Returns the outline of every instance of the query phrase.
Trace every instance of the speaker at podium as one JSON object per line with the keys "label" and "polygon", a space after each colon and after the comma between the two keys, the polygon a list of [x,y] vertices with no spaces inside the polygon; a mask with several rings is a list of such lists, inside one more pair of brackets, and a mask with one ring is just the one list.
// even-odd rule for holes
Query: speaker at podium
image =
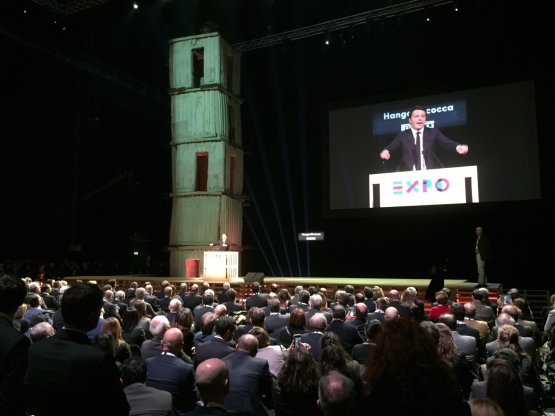
{"label": "speaker at podium", "polygon": [[249,272],[245,275],[244,279],[244,283],[252,283],[254,282],[263,283],[264,277],[265,277],[264,273],[258,272]]}

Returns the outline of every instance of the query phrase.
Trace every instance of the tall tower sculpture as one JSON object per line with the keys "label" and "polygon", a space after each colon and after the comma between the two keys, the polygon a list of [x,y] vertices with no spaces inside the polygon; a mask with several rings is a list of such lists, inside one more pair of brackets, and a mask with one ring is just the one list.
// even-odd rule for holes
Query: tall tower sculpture
{"label": "tall tower sculpture", "polygon": [[243,153],[240,111],[240,55],[217,32],[197,35],[170,40],[170,87],[172,119],[172,212],[169,237],[170,253],[170,277],[184,277],[187,259],[199,259],[201,275],[203,268],[203,253],[210,248],[209,243],[219,240],[221,233],[226,233],[230,242],[240,251],[242,244]]}

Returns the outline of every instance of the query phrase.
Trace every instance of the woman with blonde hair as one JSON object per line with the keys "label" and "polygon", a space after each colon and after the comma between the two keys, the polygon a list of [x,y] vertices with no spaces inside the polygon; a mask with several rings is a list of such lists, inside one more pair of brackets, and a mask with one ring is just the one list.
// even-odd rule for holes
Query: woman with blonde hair
{"label": "woman with blonde hair", "polygon": [[122,334],[122,328],[120,322],[117,318],[113,317],[109,317],[104,320],[101,328],[101,332],[109,332],[113,334],[115,341],[115,357],[117,363],[121,363],[126,359],[131,357],[131,349],[129,344],[123,339]]}

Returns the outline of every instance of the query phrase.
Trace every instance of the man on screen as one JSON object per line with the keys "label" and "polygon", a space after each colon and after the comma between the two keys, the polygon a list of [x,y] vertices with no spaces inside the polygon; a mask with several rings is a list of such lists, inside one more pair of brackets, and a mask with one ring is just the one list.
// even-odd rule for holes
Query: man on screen
{"label": "man on screen", "polygon": [[425,108],[420,106],[414,106],[409,113],[409,120],[410,128],[397,134],[391,143],[380,152],[380,158],[384,160],[389,160],[392,152],[401,151],[401,160],[397,170],[401,171],[412,170],[423,170],[444,167],[436,155],[435,150],[437,147],[449,151],[453,151],[461,155],[466,155],[468,152],[468,145],[458,143],[446,137],[439,129],[425,127],[426,117],[427,112]]}

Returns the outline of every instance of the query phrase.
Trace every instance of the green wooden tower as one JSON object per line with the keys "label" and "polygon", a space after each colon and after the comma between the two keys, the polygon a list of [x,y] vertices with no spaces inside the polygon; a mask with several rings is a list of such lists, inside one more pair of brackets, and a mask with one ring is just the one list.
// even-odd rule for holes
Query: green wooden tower
{"label": "green wooden tower", "polygon": [[226,233],[234,248],[240,251],[242,244],[243,158],[240,107],[240,55],[216,32],[170,40],[170,88],[172,120],[171,150],[172,154],[172,211],[169,238],[170,260],[170,277],[186,277],[186,264],[188,259],[199,259],[199,275],[189,277],[203,277],[203,253],[210,248],[209,244],[218,240],[222,233]]}

